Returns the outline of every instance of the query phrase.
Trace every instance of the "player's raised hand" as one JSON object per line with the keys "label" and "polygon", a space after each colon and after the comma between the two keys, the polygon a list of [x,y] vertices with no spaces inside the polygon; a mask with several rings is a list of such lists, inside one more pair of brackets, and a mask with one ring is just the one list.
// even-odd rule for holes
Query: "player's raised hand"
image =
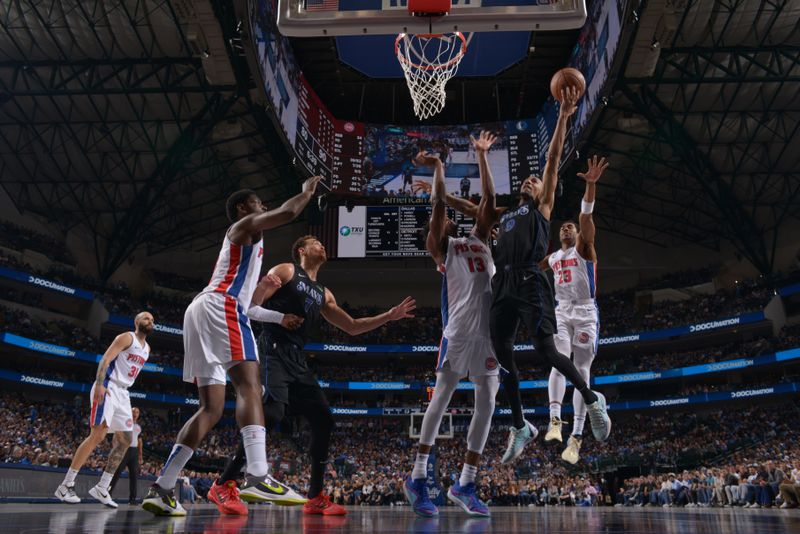
{"label": "player's raised hand", "polygon": [[430,193],[432,192],[432,185],[426,181],[420,180],[415,180],[411,186],[411,190],[415,195],[421,192],[425,192]]}
{"label": "player's raised hand", "polygon": [[396,321],[401,319],[414,317],[413,313],[416,308],[416,301],[411,297],[406,297],[400,304],[392,308],[389,312],[389,317],[391,321]]}
{"label": "player's raised hand", "polygon": [[470,139],[472,144],[475,148],[477,152],[488,152],[491,147],[497,139],[497,136],[489,131],[484,130],[480,132],[478,140],[470,134]]}
{"label": "player's raised hand", "polygon": [[561,91],[560,100],[561,104],[560,109],[560,114],[566,117],[568,117],[575,113],[577,109],[577,103],[579,99],[579,92],[577,88],[571,86]]}
{"label": "player's raised hand", "polygon": [[259,286],[265,289],[278,289],[282,286],[282,282],[280,278],[276,275],[272,274],[266,274],[259,282]]}
{"label": "player's raised hand", "polygon": [[310,192],[312,195],[315,191],[317,186],[322,179],[322,176],[312,176],[304,181],[302,188],[303,192]]}
{"label": "player's raised hand", "polygon": [[421,151],[415,156],[414,161],[415,165],[420,166],[425,166],[432,167],[438,164],[441,164],[441,160],[436,155],[426,151]]}
{"label": "player's raised hand", "polygon": [[295,330],[299,328],[304,323],[304,318],[293,314],[288,313],[283,315],[284,317],[280,325],[289,330]]}
{"label": "player's raised hand", "polygon": [[582,173],[577,173],[578,176],[590,183],[596,183],[599,179],[609,164],[606,158],[595,155],[588,160],[588,170]]}

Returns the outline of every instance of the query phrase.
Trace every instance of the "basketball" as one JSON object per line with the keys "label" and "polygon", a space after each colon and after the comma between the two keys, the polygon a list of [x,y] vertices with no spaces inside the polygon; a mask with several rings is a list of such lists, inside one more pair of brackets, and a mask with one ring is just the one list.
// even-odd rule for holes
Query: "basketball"
{"label": "basketball", "polygon": [[551,79],[550,86],[550,90],[552,95],[555,99],[560,101],[560,93],[568,87],[577,87],[579,91],[579,98],[585,93],[586,83],[583,75],[579,70],[569,67],[560,70],[555,73]]}

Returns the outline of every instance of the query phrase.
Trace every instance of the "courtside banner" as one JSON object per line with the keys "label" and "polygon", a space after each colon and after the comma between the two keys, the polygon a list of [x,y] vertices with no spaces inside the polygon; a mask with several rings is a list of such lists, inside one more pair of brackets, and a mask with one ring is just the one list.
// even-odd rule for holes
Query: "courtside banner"
{"label": "courtside banner", "polygon": [[[42,353],[94,363],[98,363],[101,359],[103,355],[90,353],[82,351],[73,350],[67,347],[51,344],[8,333],[0,333],[0,341],[7,344]],[[148,362],[143,367],[144,372],[152,372],[173,375],[182,377],[182,370],[164,366],[154,363]]]}
{"label": "courtside banner", "polygon": [[85,300],[94,300],[94,295],[89,291],[73,287],[62,283],[38,276],[3,267],[0,267],[0,276],[28,284]]}
{"label": "courtside banner", "polygon": [[[655,371],[642,371],[628,374],[596,376],[592,378],[592,385],[617,384],[659,380],[730,371],[800,359],[800,347],[776,353],[747,358],[708,363],[686,367]],[[47,343],[8,333],[0,333],[0,341],[15,346],[56,356],[95,363],[99,362],[102,356]],[[390,382],[336,381],[318,380],[319,384],[323,389],[389,391],[421,390],[434,383],[421,381],[402,382],[396,381]],[[147,372],[153,372],[178,376],[182,376],[182,370],[147,362],[142,369]],[[548,387],[547,380],[527,380],[520,382],[520,389],[543,389]],[[463,381],[456,388],[460,390],[473,390],[475,385],[471,382]]]}
{"label": "courtside banner", "polygon": [[[609,404],[609,411],[618,411],[636,409],[662,408],[776,395],[800,392],[800,381],[773,385],[762,385],[743,390],[703,393],[690,396],[660,399],[623,401]],[[42,387],[89,393],[93,384],[41,377],[0,369],[0,379]],[[331,407],[332,413],[336,415],[368,415],[373,416],[396,415],[408,415],[414,413],[422,413],[421,408],[399,407],[366,407],[362,408],[340,407]],[[198,399],[165,394],[149,393],[130,391],[130,397],[159,403],[196,406],[200,404]],[[525,414],[544,415],[549,414],[549,407],[533,407],[524,409]],[[495,415],[510,415],[510,410],[505,408],[495,410]],[[471,415],[471,408],[456,409],[459,415]],[[226,401],[225,409],[235,408],[235,401]],[[572,413],[572,406],[565,406],[562,410],[566,413]]]}
{"label": "courtside banner", "polygon": [[[183,332],[182,328],[178,326],[160,323],[156,320],[154,331],[156,332],[174,335],[178,336],[182,336]],[[111,324],[122,326],[132,329],[134,328],[134,318],[120,315],[110,314],[107,322]]]}
{"label": "courtside banner", "polygon": [[[81,383],[58,379],[40,377],[28,374],[23,374],[8,370],[0,369],[0,379],[15,382],[28,384],[36,386],[60,389],[78,392],[90,392],[93,383]],[[195,406],[199,405],[199,400],[195,398],[190,398],[167,394],[151,393],[147,393],[135,391],[129,391],[131,399],[137,399],[167,404],[188,405]],[[229,409],[235,408],[235,401],[226,401],[225,407]]]}
{"label": "courtside banner", "polygon": [[[765,320],[763,310],[738,316],[719,319],[678,327],[656,331],[622,334],[605,337],[599,340],[599,345],[617,345],[641,342],[662,340],[689,334],[699,334],[759,322]],[[337,343],[320,343],[312,342],[305,345],[304,350],[314,352],[386,353],[436,353],[439,349],[438,345],[431,344],[421,345],[399,344],[375,345],[361,345]],[[133,328],[133,318],[113,314],[109,316],[108,323]],[[157,332],[174,335],[182,335],[182,328],[174,325],[161,324],[157,322],[155,328]],[[533,343],[520,343],[514,345],[514,350],[522,352],[535,350]]]}
{"label": "courtside banner", "polygon": [[792,295],[800,292],[800,283],[795,284],[781,288],[779,291],[780,296],[784,297]]}

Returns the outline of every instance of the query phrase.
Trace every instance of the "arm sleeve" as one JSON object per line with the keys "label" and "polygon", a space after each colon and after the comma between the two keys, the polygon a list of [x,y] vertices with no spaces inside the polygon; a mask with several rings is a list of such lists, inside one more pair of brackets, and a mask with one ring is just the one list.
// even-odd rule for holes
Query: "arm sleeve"
{"label": "arm sleeve", "polygon": [[272,310],[266,309],[260,306],[254,305],[248,309],[247,315],[250,319],[261,322],[281,324],[285,314]]}

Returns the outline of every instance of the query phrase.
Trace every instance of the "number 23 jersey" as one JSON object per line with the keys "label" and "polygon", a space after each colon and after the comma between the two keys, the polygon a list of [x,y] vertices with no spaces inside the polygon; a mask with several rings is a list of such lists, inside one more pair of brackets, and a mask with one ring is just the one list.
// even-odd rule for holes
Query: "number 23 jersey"
{"label": "number 23 jersey", "polygon": [[596,298],[596,267],[594,263],[581,257],[574,246],[565,250],[561,249],[551,254],[548,260],[550,266],[553,271],[555,280],[555,297],[559,304],[577,300],[590,300]]}
{"label": "number 23 jersey", "polygon": [[471,233],[469,237],[455,238],[449,237],[444,265],[440,265],[439,270],[443,274],[442,285],[441,306],[444,337],[450,339],[462,339],[489,338],[489,312],[491,305],[491,280],[495,272],[495,267],[489,246]]}

